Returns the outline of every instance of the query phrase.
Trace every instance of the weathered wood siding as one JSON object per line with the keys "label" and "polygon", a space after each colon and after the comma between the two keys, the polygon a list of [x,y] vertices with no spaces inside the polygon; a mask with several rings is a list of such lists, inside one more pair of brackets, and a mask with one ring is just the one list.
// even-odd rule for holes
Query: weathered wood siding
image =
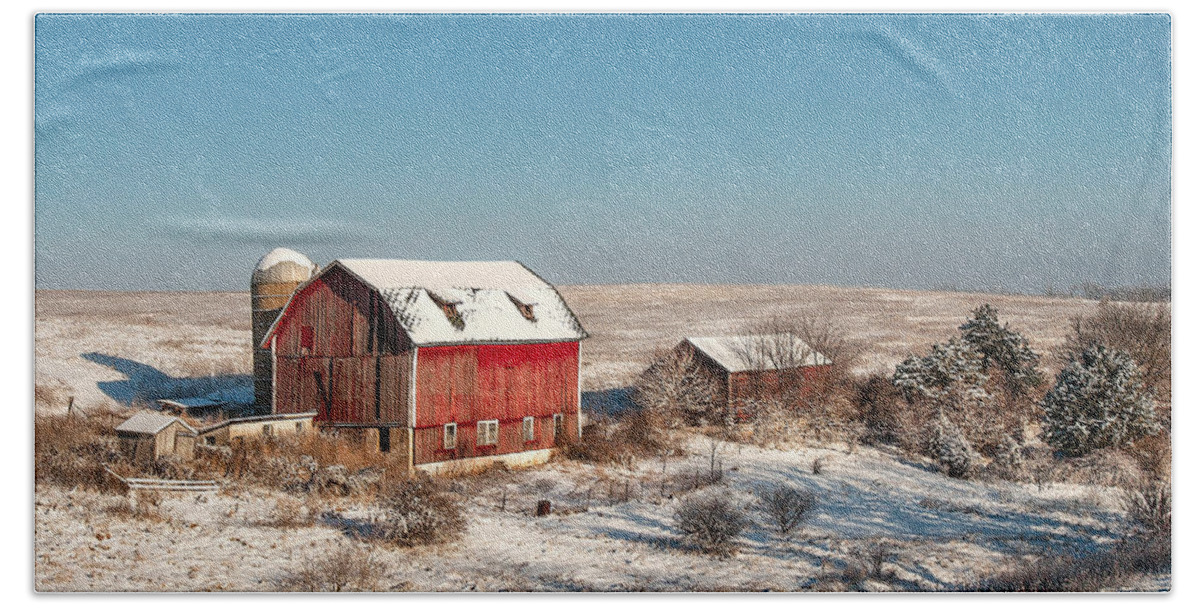
{"label": "weathered wood siding", "polygon": [[316,421],[328,423],[397,426],[409,426],[409,376],[411,372],[411,349],[402,330],[379,295],[337,267],[298,292],[279,324],[275,339],[275,413],[319,412]]}
{"label": "weathered wood siding", "polygon": [[829,373],[830,366],[824,365],[781,370],[746,371],[729,374],[728,381],[729,403],[740,411],[748,401],[773,399],[782,401],[786,407],[799,407],[803,405],[805,397],[812,395],[819,385]]}
{"label": "weathered wood siding", "polygon": [[[417,363],[415,453],[416,464],[549,448],[555,446],[553,415],[562,414],[565,439],[578,438],[578,342],[543,344],[499,345],[463,345],[420,348]],[[487,420],[498,420],[498,440],[495,446],[477,446],[477,423]],[[443,449],[443,425],[451,422],[458,424],[457,440],[455,450]],[[526,416],[535,417],[533,441],[524,441],[522,425]]]}

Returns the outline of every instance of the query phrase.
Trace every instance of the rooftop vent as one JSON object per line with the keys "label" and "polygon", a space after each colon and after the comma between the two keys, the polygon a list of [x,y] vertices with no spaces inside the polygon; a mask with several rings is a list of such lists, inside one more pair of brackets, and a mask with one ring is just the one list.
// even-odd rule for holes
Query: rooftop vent
{"label": "rooftop vent", "polygon": [[536,318],[533,309],[534,304],[522,302],[510,293],[506,292],[506,294],[512,303],[514,304],[525,319],[532,322],[536,322]]}
{"label": "rooftop vent", "polygon": [[456,329],[462,331],[465,327],[465,322],[457,307],[460,302],[454,302],[444,298],[427,289],[426,292],[429,296],[431,300],[441,308],[443,313],[451,324]]}

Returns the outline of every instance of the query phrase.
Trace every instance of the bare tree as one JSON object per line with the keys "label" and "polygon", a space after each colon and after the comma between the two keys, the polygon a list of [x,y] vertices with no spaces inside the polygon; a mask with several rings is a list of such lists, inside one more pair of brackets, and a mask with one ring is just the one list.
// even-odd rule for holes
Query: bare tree
{"label": "bare tree", "polygon": [[748,368],[756,371],[792,369],[813,362],[814,350],[800,337],[799,326],[784,318],[774,317],[751,325],[736,348],[736,354]]}
{"label": "bare tree", "polygon": [[645,410],[656,412],[665,417],[668,422],[681,419],[690,424],[698,424],[705,421],[718,423],[722,417],[715,410],[716,384],[712,377],[701,368],[689,350],[677,349],[656,355],[650,366],[635,383],[634,401]]}
{"label": "bare tree", "polygon": [[1090,346],[1102,345],[1112,350],[1120,350],[1129,353],[1137,363],[1147,384],[1154,388],[1159,398],[1169,401],[1171,393],[1171,313],[1169,304],[1159,303],[1116,303],[1103,300],[1091,315],[1073,317],[1066,341],[1056,352],[1062,364],[1068,364],[1072,356],[1085,350]]}
{"label": "bare tree", "polygon": [[746,336],[738,354],[745,364],[752,369],[786,369],[816,362],[817,355],[823,355],[832,365],[837,377],[846,378],[861,355],[862,346],[847,338],[845,331],[830,321],[815,316],[801,315],[794,317],[774,317],[753,323],[744,329]]}

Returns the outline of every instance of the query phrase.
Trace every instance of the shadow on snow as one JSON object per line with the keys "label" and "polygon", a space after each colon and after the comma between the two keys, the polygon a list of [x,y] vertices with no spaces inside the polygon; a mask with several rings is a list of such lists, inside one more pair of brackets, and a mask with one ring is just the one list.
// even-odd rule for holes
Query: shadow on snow
{"label": "shadow on snow", "polygon": [[80,354],[83,359],[112,369],[127,376],[126,380],[102,381],[97,383],[98,388],[111,398],[127,406],[138,404],[152,404],[159,399],[180,399],[202,397],[227,402],[235,406],[250,404],[253,400],[253,376],[246,374],[231,374],[195,377],[173,377],[149,365],[133,360],[95,352]]}

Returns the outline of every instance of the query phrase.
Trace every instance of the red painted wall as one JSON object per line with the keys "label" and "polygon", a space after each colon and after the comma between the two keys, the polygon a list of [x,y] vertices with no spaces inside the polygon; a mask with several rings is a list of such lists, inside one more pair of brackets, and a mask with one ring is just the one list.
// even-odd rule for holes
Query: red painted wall
{"label": "red painted wall", "polygon": [[[578,342],[557,343],[509,345],[462,345],[419,348],[417,362],[417,397],[415,439],[417,464],[446,460],[549,448],[554,446],[553,414],[563,414],[563,428],[568,438],[578,438]],[[483,420],[499,420],[499,440],[496,446],[476,446],[477,423]],[[458,424],[458,439],[454,451],[442,449],[443,425],[450,422]],[[535,416],[535,440],[525,443],[522,433],[522,421],[525,416]]]}

